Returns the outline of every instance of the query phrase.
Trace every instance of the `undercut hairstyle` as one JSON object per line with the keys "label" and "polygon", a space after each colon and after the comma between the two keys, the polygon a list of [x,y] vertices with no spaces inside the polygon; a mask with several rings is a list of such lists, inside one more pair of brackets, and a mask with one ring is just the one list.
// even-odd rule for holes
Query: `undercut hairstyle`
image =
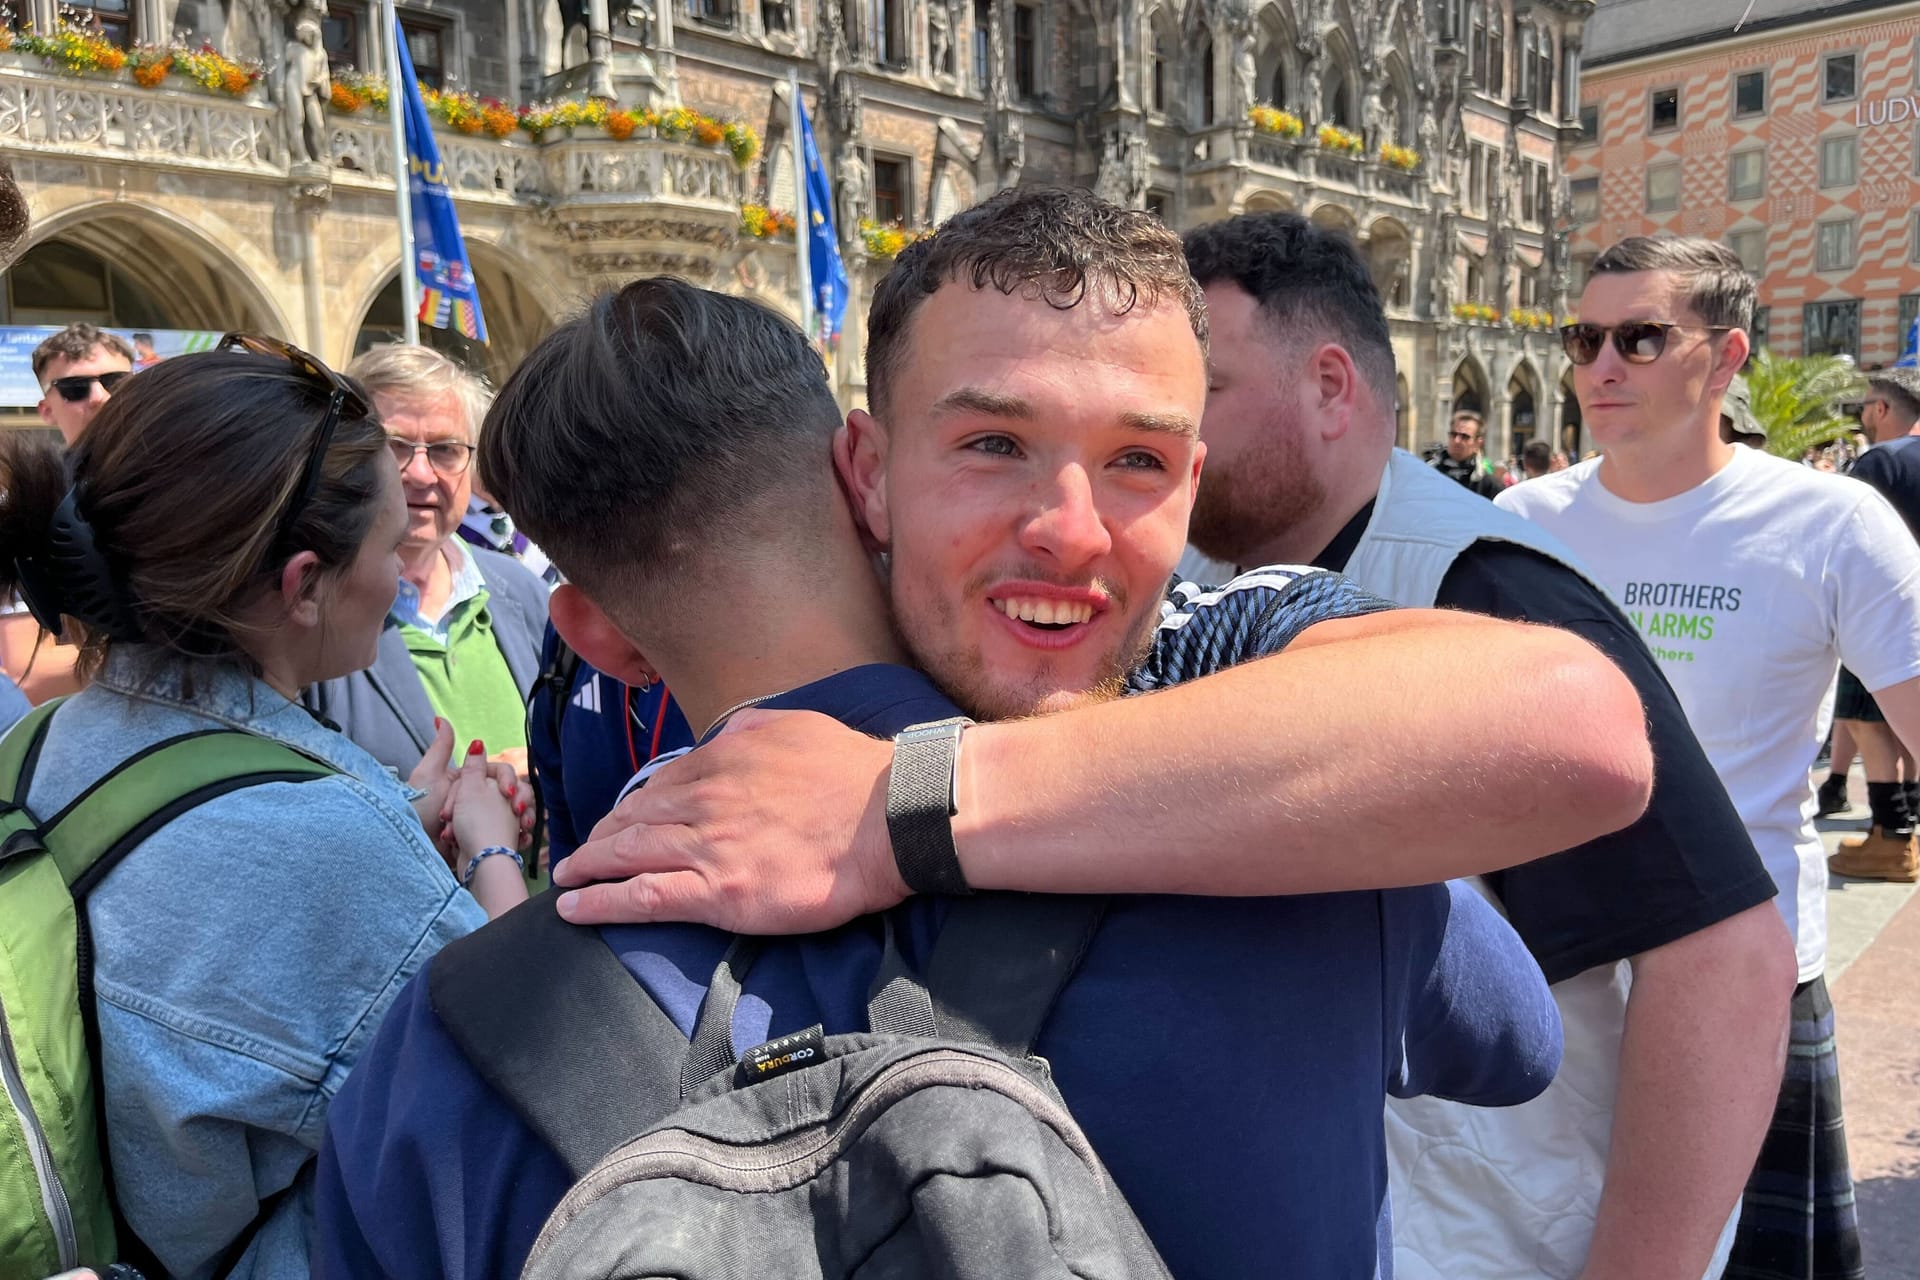
{"label": "undercut hairstyle", "polygon": [[1083,188],[1024,186],[1004,191],[950,218],[931,235],[904,249],[876,288],[869,315],[866,357],[869,401],[882,419],[909,339],[912,317],[924,302],[948,282],[1040,299],[1059,310],[1071,310],[1093,295],[1117,315],[1169,301],[1182,308],[1204,353],[1208,337],[1204,299],[1187,266],[1179,238],[1152,214],[1118,207]]}
{"label": "undercut hairstyle", "polygon": [[32,371],[37,381],[55,359],[82,360],[100,348],[123,357],[131,363],[136,356],[128,343],[117,335],[85,321],[69,325],[42,341],[35,349],[31,358]]}
{"label": "undercut hairstyle", "polygon": [[820,358],[798,327],[757,304],[664,276],[642,279],[601,295],[541,341],[506,381],[484,419],[477,456],[481,484],[565,574],[611,615],[628,615],[639,590],[674,581],[695,590],[702,566],[765,553],[770,541],[818,547],[838,502],[830,450],[841,416]]}
{"label": "undercut hairstyle", "polygon": [[1396,368],[1384,307],[1366,264],[1350,236],[1343,231],[1322,227],[1293,212],[1267,212],[1242,215],[1193,229],[1183,239],[1189,267],[1202,288],[1218,283],[1232,284],[1253,298],[1282,341],[1290,344],[1334,341],[1347,351],[1378,400],[1391,404],[1396,392]]}
{"label": "undercut hairstyle", "polygon": [[1730,247],[1701,237],[1631,236],[1616,243],[1595,259],[1588,276],[1665,271],[1684,278],[1683,303],[1708,325],[1751,330],[1757,296],[1753,280]]}
{"label": "undercut hairstyle", "polygon": [[1868,376],[1868,388],[1883,397],[1899,416],[1910,421],[1920,418],[1920,370],[1901,368],[1890,368],[1878,371]]}
{"label": "undercut hairstyle", "polygon": [[431,404],[450,396],[458,404],[469,443],[473,441],[493,395],[486,381],[445,354],[424,345],[391,343],[377,345],[355,357],[345,371],[374,395],[414,405]]}
{"label": "undercut hairstyle", "polygon": [[1537,438],[1528,441],[1522,452],[1523,469],[1536,474],[1544,473],[1550,469],[1553,455],[1553,449],[1547,440]]}

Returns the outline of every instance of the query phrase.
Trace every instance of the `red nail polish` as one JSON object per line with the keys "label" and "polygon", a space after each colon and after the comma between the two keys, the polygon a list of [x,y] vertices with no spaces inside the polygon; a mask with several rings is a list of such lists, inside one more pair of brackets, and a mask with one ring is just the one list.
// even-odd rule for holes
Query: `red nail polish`
{"label": "red nail polish", "polygon": [[528,805],[524,802],[516,802],[515,807],[515,813],[519,815],[524,815],[527,811]]}
{"label": "red nail polish", "polygon": [[484,744],[482,740],[475,739],[471,742],[468,750],[468,754],[484,754]]}

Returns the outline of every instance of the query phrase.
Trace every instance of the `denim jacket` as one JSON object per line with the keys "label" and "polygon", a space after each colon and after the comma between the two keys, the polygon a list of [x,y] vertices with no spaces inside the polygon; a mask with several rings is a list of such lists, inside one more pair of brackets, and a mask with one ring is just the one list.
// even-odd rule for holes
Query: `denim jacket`
{"label": "denim jacket", "polygon": [[89,899],[109,1146],[117,1202],[128,1223],[172,1275],[199,1277],[256,1216],[260,1202],[294,1183],[232,1275],[273,1280],[308,1275],[312,1157],[320,1144],[327,1108],[399,990],[440,947],[484,923],[484,911],[455,881],[423,832],[402,788],[373,758],[265,684],[232,667],[184,669],[137,645],[113,651],[100,677],[56,712],[32,783],[29,806],[53,814],[120,760],[171,735],[217,727],[241,728],[281,742],[334,766],[340,775],[302,783],[267,783],[229,793],[183,814],[152,835],[104,880]]}

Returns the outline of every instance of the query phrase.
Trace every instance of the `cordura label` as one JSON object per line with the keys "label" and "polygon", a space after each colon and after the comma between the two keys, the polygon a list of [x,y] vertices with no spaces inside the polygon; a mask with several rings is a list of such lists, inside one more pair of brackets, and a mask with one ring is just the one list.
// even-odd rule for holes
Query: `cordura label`
{"label": "cordura label", "polygon": [[742,1059],[739,1069],[740,1082],[744,1085],[767,1079],[819,1061],[823,1053],[824,1039],[823,1027],[817,1024],[809,1028],[768,1042],[748,1052]]}

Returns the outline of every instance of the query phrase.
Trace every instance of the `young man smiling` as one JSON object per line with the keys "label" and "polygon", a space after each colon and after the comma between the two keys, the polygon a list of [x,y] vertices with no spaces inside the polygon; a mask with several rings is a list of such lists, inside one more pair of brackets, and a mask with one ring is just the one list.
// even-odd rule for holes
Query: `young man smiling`
{"label": "young man smiling", "polygon": [[[1141,707],[1181,693],[1102,703],[1101,692],[1142,689],[1175,682],[1210,656],[1223,662],[1296,642],[1310,655],[1416,633],[1495,643],[1510,629],[1468,620],[1388,615],[1332,575],[1266,572],[1223,594],[1182,591],[1159,627],[1159,590],[1181,546],[1198,468],[1204,314],[1175,239],[1154,221],[1077,193],[1018,191],[958,217],[891,276],[876,315],[939,325],[938,356],[871,365],[938,423],[884,446],[865,424],[834,446],[862,526],[890,548],[899,634],[973,711]],[[1135,897],[1114,901],[1040,1037],[1063,1093],[1176,1274],[1252,1275],[1281,1258],[1301,1275],[1368,1275],[1388,1260],[1379,1105],[1385,1093],[1431,1090],[1493,1104],[1537,1092],[1543,988],[1478,898],[1432,888],[1299,899]],[[664,675],[712,750],[756,701],[863,738],[951,714],[953,704],[897,661],[905,655],[826,457],[836,413],[800,335],[742,303],[658,280],[635,284],[545,341],[502,392],[483,443],[486,481],[572,580],[554,599],[555,620],[587,659],[626,680]],[[320,1179],[321,1274],[493,1274],[513,1267],[568,1180],[556,1157],[476,1075],[417,988],[340,1101]],[[738,1046],[822,1022],[830,1033],[857,1026],[881,948],[876,915],[768,949],[752,971],[733,1026]],[[685,1034],[729,938],[712,930],[655,926],[604,930],[605,944]],[[892,917],[915,963],[945,916],[942,898],[921,898]],[[909,511],[877,478],[884,469],[941,496],[940,511]],[[1147,753],[1115,787],[1161,787],[1179,771]],[[1195,1088],[1195,1064],[1221,1051],[1256,1067]],[[1614,815],[1634,805],[1632,743],[1616,759]],[[1621,733],[1609,688],[1589,702],[1606,733]],[[788,867],[737,891],[777,898]],[[573,1054],[564,1079],[613,1068]],[[728,350],[725,374],[702,366],[699,351]],[[872,892],[844,884],[833,905]],[[639,608],[664,594],[681,608]],[[779,931],[806,930],[799,911]]]}

